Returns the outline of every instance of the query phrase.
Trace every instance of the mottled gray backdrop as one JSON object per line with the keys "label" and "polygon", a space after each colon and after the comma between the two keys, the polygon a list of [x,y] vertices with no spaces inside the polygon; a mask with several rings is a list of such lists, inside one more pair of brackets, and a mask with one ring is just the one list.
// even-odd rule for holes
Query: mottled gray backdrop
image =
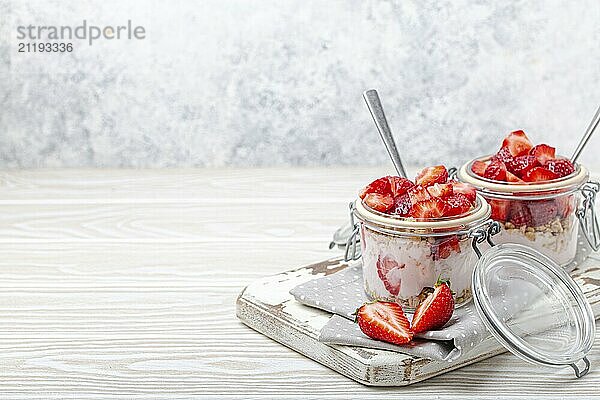
{"label": "mottled gray backdrop", "polygon": [[[244,1],[8,1],[0,1],[0,167],[95,166],[108,167],[325,165],[380,164],[388,162],[360,94],[367,88],[379,89],[403,156],[412,164],[445,162],[452,165],[476,155],[493,151],[501,136],[511,129],[524,128],[534,140],[552,142],[568,155],[600,101],[600,1],[491,1],[469,0],[445,1],[308,1],[304,0]],[[143,41],[102,41],[92,46],[77,41],[73,54],[17,54],[17,25],[78,25],[85,18],[94,25],[119,25],[131,21],[146,28],[147,36]],[[600,137],[595,140],[585,158],[592,162],[600,147]]]}

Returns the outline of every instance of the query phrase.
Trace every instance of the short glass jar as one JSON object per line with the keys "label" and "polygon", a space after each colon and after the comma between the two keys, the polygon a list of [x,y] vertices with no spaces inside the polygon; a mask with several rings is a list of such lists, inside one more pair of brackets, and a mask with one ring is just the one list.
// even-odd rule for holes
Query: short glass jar
{"label": "short glass jar", "polygon": [[472,247],[472,233],[493,222],[489,219],[491,208],[482,197],[478,195],[475,206],[468,212],[458,216],[419,220],[384,214],[371,209],[358,198],[351,206],[351,216],[358,221],[354,236],[360,233],[361,255],[362,259],[364,288],[368,298],[393,301],[413,310],[426,296],[439,278],[450,280],[450,286],[454,293],[456,306],[463,305],[472,298],[471,285],[471,275],[477,260],[477,255]]}
{"label": "short glass jar", "polygon": [[491,218],[500,223],[502,230],[494,238],[495,243],[514,243],[526,245],[545,255],[563,267],[572,268],[578,247],[578,236],[581,226],[584,234],[592,248],[597,249],[599,244],[598,225],[594,211],[594,200],[599,187],[597,183],[588,182],[589,173],[585,167],[577,165],[574,173],[568,176],[547,182],[519,183],[500,182],[487,179],[477,175],[470,169],[475,161],[488,161],[490,156],[471,160],[459,169],[456,176],[458,180],[473,185],[491,206]]}

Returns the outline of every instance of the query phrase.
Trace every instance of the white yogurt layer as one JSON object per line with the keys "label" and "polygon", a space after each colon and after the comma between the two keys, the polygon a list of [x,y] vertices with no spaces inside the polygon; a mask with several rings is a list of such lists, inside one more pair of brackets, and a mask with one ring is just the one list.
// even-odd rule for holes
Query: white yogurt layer
{"label": "white yogurt layer", "polygon": [[[432,244],[426,239],[419,238],[387,235],[378,233],[363,227],[362,242],[363,277],[367,295],[372,298],[389,299],[412,307],[416,306],[417,297],[425,287],[433,287],[439,277],[450,280],[451,288],[456,294],[458,304],[470,299],[471,276],[477,257],[471,247],[471,239],[466,239],[459,241],[460,253],[453,249],[448,257],[435,259],[432,255]],[[398,264],[398,268],[394,268],[388,277],[390,281],[399,286],[397,294],[391,293],[386,287],[377,270],[377,261],[386,258]]]}

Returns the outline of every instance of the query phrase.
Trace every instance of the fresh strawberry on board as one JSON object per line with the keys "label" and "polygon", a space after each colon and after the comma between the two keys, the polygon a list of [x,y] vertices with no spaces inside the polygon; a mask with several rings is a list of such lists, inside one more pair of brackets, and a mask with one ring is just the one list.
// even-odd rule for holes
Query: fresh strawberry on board
{"label": "fresh strawberry on board", "polygon": [[375,193],[383,195],[392,194],[392,190],[390,182],[389,177],[386,176],[378,179],[372,182],[360,191],[359,196],[363,200],[367,194],[371,193]]}
{"label": "fresh strawberry on board", "polygon": [[441,328],[449,321],[453,313],[455,304],[452,292],[449,285],[449,281],[438,279],[435,285],[435,289],[416,309],[412,321],[412,332],[418,333]]}
{"label": "fresh strawberry on board", "polygon": [[459,253],[461,252],[458,236],[454,235],[436,241],[431,247],[431,253],[433,260],[446,259],[450,256],[452,252]]}
{"label": "fresh strawberry on board", "polygon": [[401,285],[401,271],[405,266],[404,264],[400,264],[392,258],[386,256],[382,258],[378,258],[376,265],[378,275],[381,280],[384,284],[387,291],[394,296],[398,295]]}
{"label": "fresh strawberry on board", "polygon": [[391,192],[394,197],[402,195],[406,193],[411,187],[415,186],[413,182],[406,178],[401,177],[397,176],[389,176],[388,179],[390,183],[391,188]]}
{"label": "fresh strawberry on board", "polygon": [[413,333],[410,327],[410,324],[403,311],[401,306],[397,303],[376,301],[362,305],[356,312],[356,321],[364,334],[374,339],[400,345],[408,343],[413,339]]}
{"label": "fresh strawberry on board", "polygon": [[451,182],[453,189],[453,193],[461,193],[465,195],[472,203],[475,203],[476,197],[476,189],[472,186],[468,184],[460,182],[454,181]]}
{"label": "fresh strawberry on board", "polygon": [[453,193],[453,188],[451,184],[447,183],[442,184],[438,183],[435,183],[435,184],[428,187],[427,186],[427,190],[431,196],[440,198],[444,198],[452,195]]}
{"label": "fresh strawberry on board", "polygon": [[394,200],[392,196],[388,194],[384,195],[376,193],[368,193],[363,199],[366,205],[372,209],[381,212],[386,212],[390,210],[394,204]]}
{"label": "fresh strawberry on board", "polygon": [[556,159],[548,161],[545,166],[547,169],[558,175],[558,177],[562,177],[567,176],[575,172],[575,168],[573,164],[570,160],[559,158],[561,159]]}
{"label": "fresh strawberry on board", "polygon": [[532,148],[532,144],[526,135],[522,130],[518,130],[510,133],[503,141],[502,148],[507,148],[513,157],[528,154]]}
{"label": "fresh strawberry on board", "polygon": [[498,160],[492,160],[486,168],[483,176],[488,179],[498,181],[506,181],[506,175],[507,169],[504,163]]}
{"label": "fresh strawberry on board", "polygon": [[472,172],[473,172],[478,175],[483,177],[486,169],[487,167],[487,163],[483,161],[479,160],[476,160],[472,163],[471,168]]}
{"label": "fresh strawberry on board", "polygon": [[407,192],[404,195],[398,196],[394,198],[394,202],[391,210],[392,214],[400,216],[408,216],[411,208],[412,204],[410,197]]}
{"label": "fresh strawberry on board", "polygon": [[444,216],[456,216],[464,214],[468,212],[472,208],[472,204],[470,200],[464,194],[460,193],[456,193],[444,199],[446,206]]}
{"label": "fresh strawberry on board", "polygon": [[422,201],[416,203],[411,207],[410,214],[413,218],[422,219],[438,218],[443,216],[445,212],[447,206],[444,200],[436,197],[433,197],[428,200]]}
{"label": "fresh strawberry on board", "polygon": [[541,165],[544,165],[548,161],[555,158],[555,148],[545,144],[540,144],[535,146],[530,150],[530,154],[536,157],[536,158]]}
{"label": "fresh strawberry on board", "polygon": [[425,187],[432,185],[435,183],[446,183],[448,178],[448,172],[445,166],[439,165],[425,168],[418,174],[415,180],[415,184]]}
{"label": "fresh strawberry on board", "polygon": [[541,182],[553,180],[559,178],[560,176],[554,172],[544,167],[534,167],[525,173],[522,177],[524,181],[529,182]]}

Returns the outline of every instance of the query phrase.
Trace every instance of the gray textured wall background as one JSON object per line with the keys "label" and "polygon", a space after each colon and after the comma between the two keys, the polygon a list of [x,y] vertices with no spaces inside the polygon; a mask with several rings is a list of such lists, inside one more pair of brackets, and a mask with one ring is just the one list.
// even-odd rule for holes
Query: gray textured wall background
{"label": "gray textured wall background", "polygon": [[[452,165],[479,154],[493,151],[504,132],[523,127],[535,141],[551,142],[569,155],[600,100],[600,2],[596,0],[574,1],[303,1],[299,0],[277,1],[34,1],[0,1],[0,167],[95,166],[226,166],[386,164],[387,159],[360,94],[365,88],[378,87],[402,153],[410,164],[446,162]],[[101,42],[90,47],[80,43],[71,55],[24,55],[16,53],[16,26],[20,24],[80,24],[83,18],[94,24],[123,24],[129,19],[146,27],[147,39],[137,42]],[[584,159],[592,162],[600,149],[600,137],[593,142]]]}

